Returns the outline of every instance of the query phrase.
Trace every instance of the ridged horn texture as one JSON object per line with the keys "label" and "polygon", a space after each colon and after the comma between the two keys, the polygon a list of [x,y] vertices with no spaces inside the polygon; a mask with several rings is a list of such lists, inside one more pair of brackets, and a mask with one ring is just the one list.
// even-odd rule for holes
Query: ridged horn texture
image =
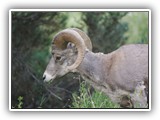
{"label": "ridged horn texture", "polygon": [[62,31],[57,34],[54,38],[52,42],[56,47],[63,50],[66,49],[67,43],[69,42],[74,43],[77,49],[78,53],[77,59],[76,59],[75,63],[70,66],[69,66],[65,69],[70,70],[76,69],[79,66],[83,59],[85,54],[86,47],[85,43],[83,39],[79,33],[72,29],[66,29]]}
{"label": "ridged horn texture", "polygon": [[87,48],[91,51],[92,51],[92,43],[90,39],[85,32],[81,31],[80,29],[74,28],[69,28],[73,30],[74,30],[80,34],[80,35],[83,39]]}

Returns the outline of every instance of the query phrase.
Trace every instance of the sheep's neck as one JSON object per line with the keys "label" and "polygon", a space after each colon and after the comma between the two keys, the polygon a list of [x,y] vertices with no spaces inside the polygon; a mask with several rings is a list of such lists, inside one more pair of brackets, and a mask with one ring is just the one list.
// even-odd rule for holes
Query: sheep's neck
{"label": "sheep's neck", "polygon": [[105,68],[104,67],[103,60],[105,55],[101,53],[92,53],[91,51],[87,51],[89,52],[86,52],[85,56],[82,62],[78,68],[77,69],[78,71],[85,80],[87,79],[89,82],[93,82],[99,84],[99,85],[103,85],[104,82],[106,78],[105,79],[106,74],[104,77],[104,72],[108,73],[106,72],[108,71],[104,71]]}

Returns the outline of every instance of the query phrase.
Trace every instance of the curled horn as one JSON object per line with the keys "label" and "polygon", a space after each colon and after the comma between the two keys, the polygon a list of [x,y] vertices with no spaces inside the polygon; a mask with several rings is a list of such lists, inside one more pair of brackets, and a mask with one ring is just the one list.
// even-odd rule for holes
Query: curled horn
{"label": "curled horn", "polygon": [[74,43],[77,49],[78,53],[77,59],[76,59],[75,63],[70,66],[67,67],[66,70],[72,70],[78,67],[82,61],[84,57],[86,48],[85,42],[84,41],[80,34],[73,29],[66,29],[62,31],[57,34],[54,38],[52,42],[52,44],[53,44],[58,48],[63,50],[66,49],[67,43],[69,42]]}
{"label": "curled horn", "polygon": [[81,31],[80,29],[74,28],[69,28],[73,30],[74,30],[80,34],[80,35],[83,39],[87,48],[91,51],[92,51],[92,43],[90,39],[85,32]]}

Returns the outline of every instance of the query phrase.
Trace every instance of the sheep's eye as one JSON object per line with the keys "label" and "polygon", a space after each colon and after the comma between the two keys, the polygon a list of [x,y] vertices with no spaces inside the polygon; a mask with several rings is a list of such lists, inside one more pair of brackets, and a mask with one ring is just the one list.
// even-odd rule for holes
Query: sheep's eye
{"label": "sheep's eye", "polygon": [[62,58],[59,56],[58,56],[56,57],[56,61],[58,61]]}
{"label": "sheep's eye", "polygon": [[53,57],[55,53],[53,52],[51,52],[51,53]]}

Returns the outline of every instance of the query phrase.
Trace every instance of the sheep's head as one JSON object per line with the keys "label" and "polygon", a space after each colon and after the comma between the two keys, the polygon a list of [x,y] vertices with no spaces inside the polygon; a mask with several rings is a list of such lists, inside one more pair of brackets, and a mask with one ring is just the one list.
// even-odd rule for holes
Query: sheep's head
{"label": "sheep's head", "polygon": [[85,52],[87,49],[91,51],[92,50],[92,46],[91,42],[89,38],[85,33],[80,30],[76,28],[69,28],[71,29],[66,29],[58,33],[54,38],[52,42],[52,57],[43,75],[43,78],[44,82],[48,82],[55,79],[56,77],[60,77],[68,73],[68,72],[72,72],[76,70],[76,69],[81,63],[84,57],[85,53]]}

